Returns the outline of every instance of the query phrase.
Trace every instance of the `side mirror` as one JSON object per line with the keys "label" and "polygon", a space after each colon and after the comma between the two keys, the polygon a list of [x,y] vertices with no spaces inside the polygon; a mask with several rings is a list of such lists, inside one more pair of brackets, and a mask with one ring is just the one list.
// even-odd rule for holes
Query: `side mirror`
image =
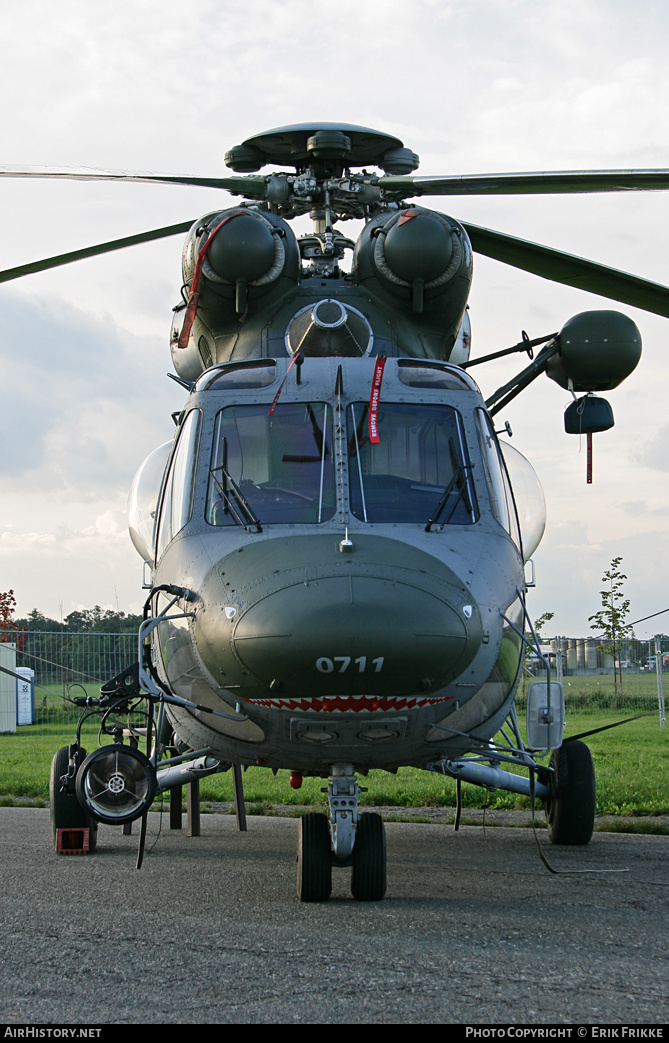
{"label": "side mirror", "polygon": [[566,720],[563,684],[555,681],[538,680],[529,686],[526,714],[526,728],[529,747],[534,750],[557,750],[562,744]]}

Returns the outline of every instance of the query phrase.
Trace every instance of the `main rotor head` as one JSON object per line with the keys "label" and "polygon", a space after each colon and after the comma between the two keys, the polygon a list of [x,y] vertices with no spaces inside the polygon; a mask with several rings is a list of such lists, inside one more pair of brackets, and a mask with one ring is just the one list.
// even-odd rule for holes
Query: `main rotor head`
{"label": "main rotor head", "polygon": [[388,174],[408,174],[419,167],[419,157],[409,149],[404,147],[401,140],[391,135],[368,128],[354,125],[334,123],[303,123],[273,129],[251,137],[228,151],[225,157],[226,165],[236,173],[252,173],[269,164],[293,167],[298,174],[309,172],[317,176],[340,177],[344,171],[354,167],[376,166]]}
{"label": "main rotor head", "polygon": [[[105,180],[205,187],[225,191],[250,201],[257,211],[270,212],[287,220],[309,213],[314,221],[313,233],[305,247],[316,257],[335,258],[346,241],[331,230],[338,220],[371,219],[386,211],[400,209],[406,201],[424,196],[551,195],[669,189],[669,168],[647,169],[551,171],[428,176],[412,176],[420,159],[395,136],[351,124],[314,122],[277,128],[252,136],[226,153],[226,161],[233,173],[223,177],[78,169],[0,167],[0,176],[69,179],[86,181]],[[664,316],[669,316],[669,287],[567,253],[490,229],[462,222],[474,252],[545,278]],[[189,231],[192,220],[148,231],[0,271],[0,283],[113,250]],[[292,168],[260,174],[255,173],[268,164]],[[381,173],[353,169],[371,165]]]}

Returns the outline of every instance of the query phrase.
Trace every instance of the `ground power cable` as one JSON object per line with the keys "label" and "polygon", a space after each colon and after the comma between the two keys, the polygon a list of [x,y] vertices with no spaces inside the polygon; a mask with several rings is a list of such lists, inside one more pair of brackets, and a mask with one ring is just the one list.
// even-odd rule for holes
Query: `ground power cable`
{"label": "ground power cable", "polygon": [[622,873],[630,872],[628,868],[612,869],[557,869],[550,864],[546,858],[543,852],[536,828],[535,813],[535,773],[533,768],[529,768],[531,808],[532,827],[540,858],[547,870],[554,875],[570,875],[593,874]]}

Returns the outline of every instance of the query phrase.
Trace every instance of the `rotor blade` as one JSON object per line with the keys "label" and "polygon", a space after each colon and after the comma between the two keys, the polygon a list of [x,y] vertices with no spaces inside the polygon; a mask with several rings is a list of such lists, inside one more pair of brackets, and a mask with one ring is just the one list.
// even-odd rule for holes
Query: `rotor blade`
{"label": "rotor blade", "polygon": [[632,721],[646,717],[656,715],[656,710],[651,713],[646,713],[642,714],[590,730],[568,737],[563,740],[563,744],[581,739],[600,732],[611,729]]}
{"label": "rotor blade", "polygon": [[475,251],[491,258],[547,279],[606,297],[665,317],[669,317],[669,288],[606,266],[538,244],[520,239],[489,229],[463,222]]}
{"label": "rotor blade", "polygon": [[0,283],[16,279],[20,277],[71,263],[75,261],[150,241],[187,232],[194,222],[190,221],[152,230],[146,232],[59,255],[9,269],[0,272]]}
{"label": "rotor blade", "polygon": [[425,195],[539,194],[559,194],[605,192],[637,190],[660,190],[669,188],[669,169],[628,169],[624,170],[602,170],[504,173],[480,175],[456,175],[440,177],[395,175],[380,177],[373,182],[381,188],[403,197]]}
{"label": "rotor blade", "polygon": [[[23,682],[27,680],[25,676],[19,674],[12,670],[8,669],[4,667],[0,667],[0,672],[4,673],[17,679]],[[29,682],[37,687],[44,688],[45,690],[49,690],[48,687],[41,684],[33,680],[34,681]]]}
{"label": "rotor blade", "polygon": [[175,184],[223,189],[234,194],[241,194],[257,198],[263,198],[265,189],[265,179],[261,177],[232,176],[221,178],[213,178],[152,173],[130,173],[122,171],[108,171],[92,169],[65,168],[58,170],[47,167],[35,167],[21,168],[8,166],[0,169],[0,177],[17,178],[33,178],[90,181],[97,181],[101,180]]}

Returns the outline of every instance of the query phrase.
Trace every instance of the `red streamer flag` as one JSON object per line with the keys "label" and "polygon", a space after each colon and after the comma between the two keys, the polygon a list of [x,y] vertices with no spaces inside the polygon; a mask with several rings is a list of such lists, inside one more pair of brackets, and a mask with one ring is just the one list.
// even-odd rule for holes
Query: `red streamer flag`
{"label": "red streamer flag", "polygon": [[370,400],[368,423],[369,440],[371,444],[379,444],[380,440],[378,429],[378,411],[383,373],[386,360],[386,356],[379,356],[376,361],[372,384],[372,388]]}

